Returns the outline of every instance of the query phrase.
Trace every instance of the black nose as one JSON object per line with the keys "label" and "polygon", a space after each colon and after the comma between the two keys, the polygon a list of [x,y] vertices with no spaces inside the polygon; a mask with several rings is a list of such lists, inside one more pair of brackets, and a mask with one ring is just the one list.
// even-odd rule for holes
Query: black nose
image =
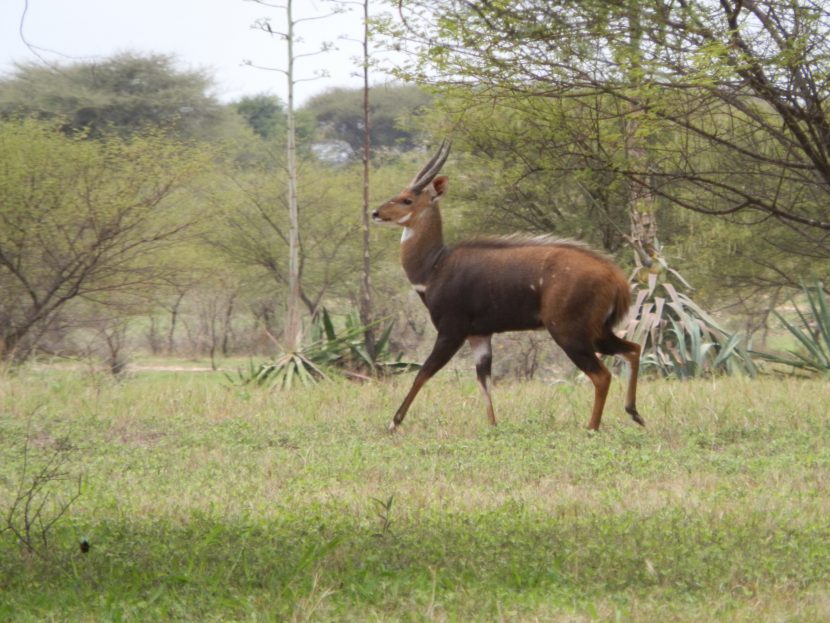
{"label": "black nose", "polygon": [[374,219],[378,219],[379,217],[379,212],[378,210],[374,210],[372,213],[372,218]]}

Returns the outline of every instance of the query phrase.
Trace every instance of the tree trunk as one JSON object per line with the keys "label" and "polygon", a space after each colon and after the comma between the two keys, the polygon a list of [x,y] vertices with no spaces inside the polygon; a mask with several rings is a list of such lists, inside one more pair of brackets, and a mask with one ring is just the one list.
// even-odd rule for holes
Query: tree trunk
{"label": "tree trunk", "polygon": [[237,292],[233,292],[230,296],[226,306],[223,325],[222,352],[223,356],[227,358],[229,356],[230,348],[230,341],[232,330],[232,320]]}
{"label": "tree trunk", "polygon": [[175,346],[175,334],[179,312],[179,309],[186,292],[179,292],[175,302],[170,310],[171,314],[171,320],[170,327],[167,338],[167,352],[168,356],[173,354]]}
{"label": "tree trunk", "polygon": [[369,94],[369,16],[368,9],[370,0],[363,0],[364,17],[363,24],[364,28],[362,41],[363,49],[363,155],[363,209],[362,213],[363,243],[363,261],[362,270],[360,315],[362,324],[367,327],[364,334],[364,340],[365,348],[373,361],[376,355],[374,330],[369,326],[372,321],[372,306],[370,284],[369,183],[370,143]]}
{"label": "tree trunk", "polygon": [[296,143],[294,108],[294,53],[293,49],[294,39],[294,23],[292,15],[292,0],[286,0],[288,31],[287,36],[288,58],[287,79],[288,84],[287,115],[288,134],[287,141],[288,193],[289,219],[289,253],[288,294],[284,333],[284,348],[289,352],[297,350],[300,346],[301,334],[299,264],[299,224],[297,192]]}

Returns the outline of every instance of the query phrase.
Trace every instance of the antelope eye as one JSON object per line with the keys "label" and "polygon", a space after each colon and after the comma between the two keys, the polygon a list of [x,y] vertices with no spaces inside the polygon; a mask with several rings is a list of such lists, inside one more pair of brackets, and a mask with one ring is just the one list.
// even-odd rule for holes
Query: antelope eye
{"label": "antelope eye", "polygon": [[402,200],[405,205],[411,205],[413,202],[414,201],[410,198],[406,198]]}

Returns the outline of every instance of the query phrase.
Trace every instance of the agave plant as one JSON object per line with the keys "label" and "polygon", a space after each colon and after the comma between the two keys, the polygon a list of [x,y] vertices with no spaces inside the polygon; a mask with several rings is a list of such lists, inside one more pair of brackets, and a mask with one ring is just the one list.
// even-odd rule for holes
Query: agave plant
{"label": "agave plant", "polygon": [[308,386],[320,380],[328,378],[322,368],[313,361],[312,356],[305,350],[294,352],[282,352],[272,361],[261,363],[257,365],[252,362],[247,370],[238,370],[236,379],[226,373],[227,378],[235,384],[244,385],[266,385],[278,389],[290,389],[296,384]]}
{"label": "agave plant", "polygon": [[742,335],[735,333],[730,333],[687,295],[676,288],[665,275],[670,274],[675,277],[685,286],[690,288],[687,282],[674,270],[649,271],[633,286],[636,295],[625,337],[640,344],[643,349],[641,364],[644,370],[653,370],[661,376],[685,379],[721,373],[755,375],[757,371],[750,354],[742,345]]}
{"label": "agave plant", "polygon": [[344,327],[341,331],[337,332],[328,310],[323,308],[312,323],[311,334],[312,344],[321,344],[321,350],[326,356],[327,364],[343,369],[371,373],[396,373],[413,369],[418,365],[402,361],[402,352],[393,359],[390,352],[390,337],[393,326],[393,322],[388,322],[375,342],[374,355],[370,354],[365,345],[364,337],[367,330],[383,323],[382,319],[368,325],[363,325],[357,312],[353,311],[346,316]]}
{"label": "agave plant", "polygon": [[773,313],[776,317],[801,346],[799,350],[790,350],[788,357],[767,353],[758,352],[754,354],[770,362],[791,366],[796,370],[814,373],[830,374],[830,306],[827,293],[822,283],[816,278],[810,287],[802,282],[801,287],[809,309],[803,311],[793,302],[798,321],[791,322],[775,309]]}
{"label": "agave plant", "polygon": [[280,353],[274,360],[256,365],[252,362],[247,370],[237,371],[237,378],[228,377],[233,383],[243,385],[265,385],[279,389],[289,389],[298,384],[307,386],[330,377],[327,372],[340,371],[355,375],[386,373],[397,373],[416,368],[417,364],[402,361],[402,353],[392,359],[389,349],[389,340],[393,324],[389,321],[376,342],[374,358],[369,354],[364,345],[364,337],[366,330],[385,321],[381,320],[369,325],[362,324],[354,311],[346,317],[344,328],[338,331],[327,309],[323,308],[313,319],[309,333],[309,342],[296,351]]}

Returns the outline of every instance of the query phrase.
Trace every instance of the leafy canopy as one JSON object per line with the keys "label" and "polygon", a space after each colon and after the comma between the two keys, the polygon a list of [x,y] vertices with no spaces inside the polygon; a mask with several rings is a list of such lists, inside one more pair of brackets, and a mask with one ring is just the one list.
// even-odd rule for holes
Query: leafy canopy
{"label": "leafy canopy", "polygon": [[161,127],[181,136],[199,136],[208,131],[224,117],[221,106],[209,92],[213,85],[211,77],[201,71],[179,69],[172,56],[125,53],[97,62],[84,62],[55,66],[45,66],[33,63],[17,65],[15,74],[0,83],[0,115],[4,118],[31,116],[42,119],[60,119],[66,132],[83,130],[91,138],[114,132],[127,137],[141,130]]}

